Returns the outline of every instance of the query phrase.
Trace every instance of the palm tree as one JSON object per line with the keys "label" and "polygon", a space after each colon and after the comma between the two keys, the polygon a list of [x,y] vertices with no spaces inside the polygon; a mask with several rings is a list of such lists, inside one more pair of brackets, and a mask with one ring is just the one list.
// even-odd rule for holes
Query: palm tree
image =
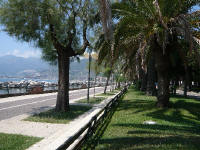
{"label": "palm tree", "polygon": [[156,80],[156,74],[155,61],[155,57],[153,53],[149,56],[149,59],[147,63],[148,63],[147,66],[147,81],[146,94],[148,95],[155,96],[156,94],[156,84],[155,86]]}
{"label": "palm tree", "polygon": [[[188,12],[191,7],[199,3],[197,0],[193,0],[189,1],[185,0],[174,0],[172,4],[171,1],[167,0],[160,1],[156,0],[127,0],[119,3],[115,3],[113,6],[114,17],[119,19],[115,32],[115,37],[116,45],[120,45],[121,41],[125,42],[128,38],[132,38],[134,42],[137,46],[137,48],[132,48],[135,54],[139,49],[144,54],[147,46],[151,47],[150,50],[154,53],[155,57],[155,64],[157,72],[158,84],[157,107],[167,107],[169,103],[169,83],[170,61],[170,57],[173,51],[178,51],[181,56],[183,46],[181,42],[185,41],[188,47],[188,50],[194,51],[199,41],[199,30],[197,30],[197,25],[199,22],[199,11],[191,13]],[[178,49],[175,49],[176,45],[180,45]],[[183,61],[186,67],[187,65],[187,61]],[[184,59],[186,60],[186,56]]]}

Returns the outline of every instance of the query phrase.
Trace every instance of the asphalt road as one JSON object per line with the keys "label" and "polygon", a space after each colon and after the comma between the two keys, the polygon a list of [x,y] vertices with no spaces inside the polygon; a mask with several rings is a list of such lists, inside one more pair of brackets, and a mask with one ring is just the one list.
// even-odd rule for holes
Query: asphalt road
{"label": "asphalt road", "polygon": [[[43,96],[35,98],[31,98],[20,100],[18,100],[10,102],[0,103],[0,120],[8,119],[9,118],[23,114],[32,114],[47,110],[47,109],[52,108],[55,106],[56,102],[56,94],[49,96]],[[70,99],[71,102],[76,99],[83,97],[87,95],[87,89],[84,89],[80,90],[70,91],[69,95]],[[96,93],[102,93],[104,89],[103,87],[99,88],[96,88]],[[93,89],[94,88],[90,89],[90,94],[93,95]]]}

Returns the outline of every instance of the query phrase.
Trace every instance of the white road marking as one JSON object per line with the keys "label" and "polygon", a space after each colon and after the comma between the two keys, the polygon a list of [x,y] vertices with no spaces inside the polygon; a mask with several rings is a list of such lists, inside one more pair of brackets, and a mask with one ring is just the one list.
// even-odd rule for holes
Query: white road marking
{"label": "white road marking", "polygon": [[[57,98],[53,98],[51,99],[47,99],[40,101],[28,103],[19,105],[12,106],[0,109],[0,111],[8,109],[10,109],[23,106],[34,104],[40,103],[51,100],[55,100]],[[83,97],[75,99],[70,99],[74,101],[81,99],[81,98],[85,98],[86,96]],[[79,94],[81,93],[77,93],[75,94]],[[100,92],[99,90],[98,92]],[[83,94],[85,94],[84,92]],[[70,96],[72,96],[71,94]],[[73,93],[74,93],[74,92],[73,91]]]}
{"label": "white road marking", "polygon": [[[14,108],[28,105],[40,103],[52,100],[55,100],[57,98],[53,98],[51,99],[47,99],[40,101],[29,103],[18,105],[13,106],[0,109],[0,111],[3,110]],[[71,99],[74,101],[82,98],[85,98],[85,96],[80,98],[75,99]],[[78,94],[78,93],[77,92],[77,94]]]}
{"label": "white road marking", "polygon": [[[39,98],[41,97],[41,98],[49,96],[56,96],[57,94],[57,92],[53,93],[39,94],[30,95],[26,95],[11,97],[4,98],[0,98],[0,105],[1,103],[12,102],[24,100],[27,100],[35,98]],[[77,89],[79,90],[75,90],[69,91],[69,94],[79,93],[88,90],[86,89]],[[96,87],[95,89],[98,90],[96,89],[101,89],[104,87]],[[90,90],[92,90],[95,88],[90,88]]]}

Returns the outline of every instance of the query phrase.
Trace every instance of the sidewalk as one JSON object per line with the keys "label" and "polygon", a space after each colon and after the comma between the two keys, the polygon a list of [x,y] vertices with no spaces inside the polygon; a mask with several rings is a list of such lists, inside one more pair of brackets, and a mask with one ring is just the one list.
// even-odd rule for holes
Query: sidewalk
{"label": "sidewalk", "polygon": [[[22,121],[26,118],[33,114],[29,113],[31,114],[25,114],[14,117],[0,121],[0,132],[5,133],[16,134],[20,134],[30,136],[40,137],[44,138],[48,137],[56,132],[66,126],[66,124],[60,124],[44,123],[36,122]],[[54,105],[50,106],[52,107],[46,107],[42,109],[38,110],[34,113],[38,113],[52,109],[56,106]],[[80,97],[82,98],[75,99],[71,101],[70,100],[70,104],[74,104],[79,100],[84,98],[86,97]],[[39,131],[41,132],[38,132]]]}
{"label": "sidewalk", "polygon": [[[188,98],[193,98],[200,99],[200,93],[197,93],[195,92],[190,91],[188,92],[187,93]],[[184,91],[180,90],[178,90],[176,91],[178,95],[184,95]]]}
{"label": "sidewalk", "polygon": [[[45,138],[41,141],[37,143],[26,150],[54,150],[56,149],[61,145],[68,139],[72,136],[80,129],[86,124],[87,124],[90,119],[99,112],[102,108],[106,106],[106,104],[115,96],[112,96],[108,98],[101,103],[96,105],[90,110],[77,118],[69,123],[70,124],[65,124],[64,127],[63,127],[59,129],[53,134]],[[67,148],[70,149],[72,148]]]}
{"label": "sidewalk", "polygon": [[[23,121],[23,118],[24,119],[31,115],[32,114],[25,114],[11,118],[4,120],[0,121],[0,132],[4,133],[17,134],[25,135],[44,138],[44,139],[29,148],[28,150],[54,150],[56,149],[62,144],[71,136],[75,133],[83,126],[97,113],[110,101],[113,96],[111,96],[99,104],[93,105],[93,108],[69,123],[70,124],[55,124],[47,123],[33,122]],[[18,97],[12,97],[8,98],[5,98],[1,101],[8,102],[6,101],[23,100]],[[77,105],[82,105],[75,102],[83,98],[86,98],[86,96],[70,101],[70,104]],[[32,97],[40,97],[41,95],[27,95],[24,99]],[[40,111],[46,111],[56,106],[54,104],[53,106],[45,108]],[[43,96],[47,96],[52,95],[57,93],[51,93],[49,94],[42,94],[42,97]]]}

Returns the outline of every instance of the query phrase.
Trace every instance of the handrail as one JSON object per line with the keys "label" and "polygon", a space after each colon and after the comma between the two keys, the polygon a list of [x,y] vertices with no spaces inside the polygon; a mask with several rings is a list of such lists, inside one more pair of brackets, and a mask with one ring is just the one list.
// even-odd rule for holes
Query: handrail
{"label": "handrail", "polygon": [[101,121],[100,120],[104,119],[109,111],[113,108],[112,107],[122,95],[126,92],[127,88],[126,85],[120,92],[119,94],[118,94],[108,102],[108,104],[89,120],[88,123],[72,136],[68,139],[60,146],[56,149],[59,150],[63,150],[68,148],[87,130],[87,132],[78,143],[74,146],[73,150],[79,149],[80,147],[84,142],[88,136],[95,133],[96,128],[97,128]]}

